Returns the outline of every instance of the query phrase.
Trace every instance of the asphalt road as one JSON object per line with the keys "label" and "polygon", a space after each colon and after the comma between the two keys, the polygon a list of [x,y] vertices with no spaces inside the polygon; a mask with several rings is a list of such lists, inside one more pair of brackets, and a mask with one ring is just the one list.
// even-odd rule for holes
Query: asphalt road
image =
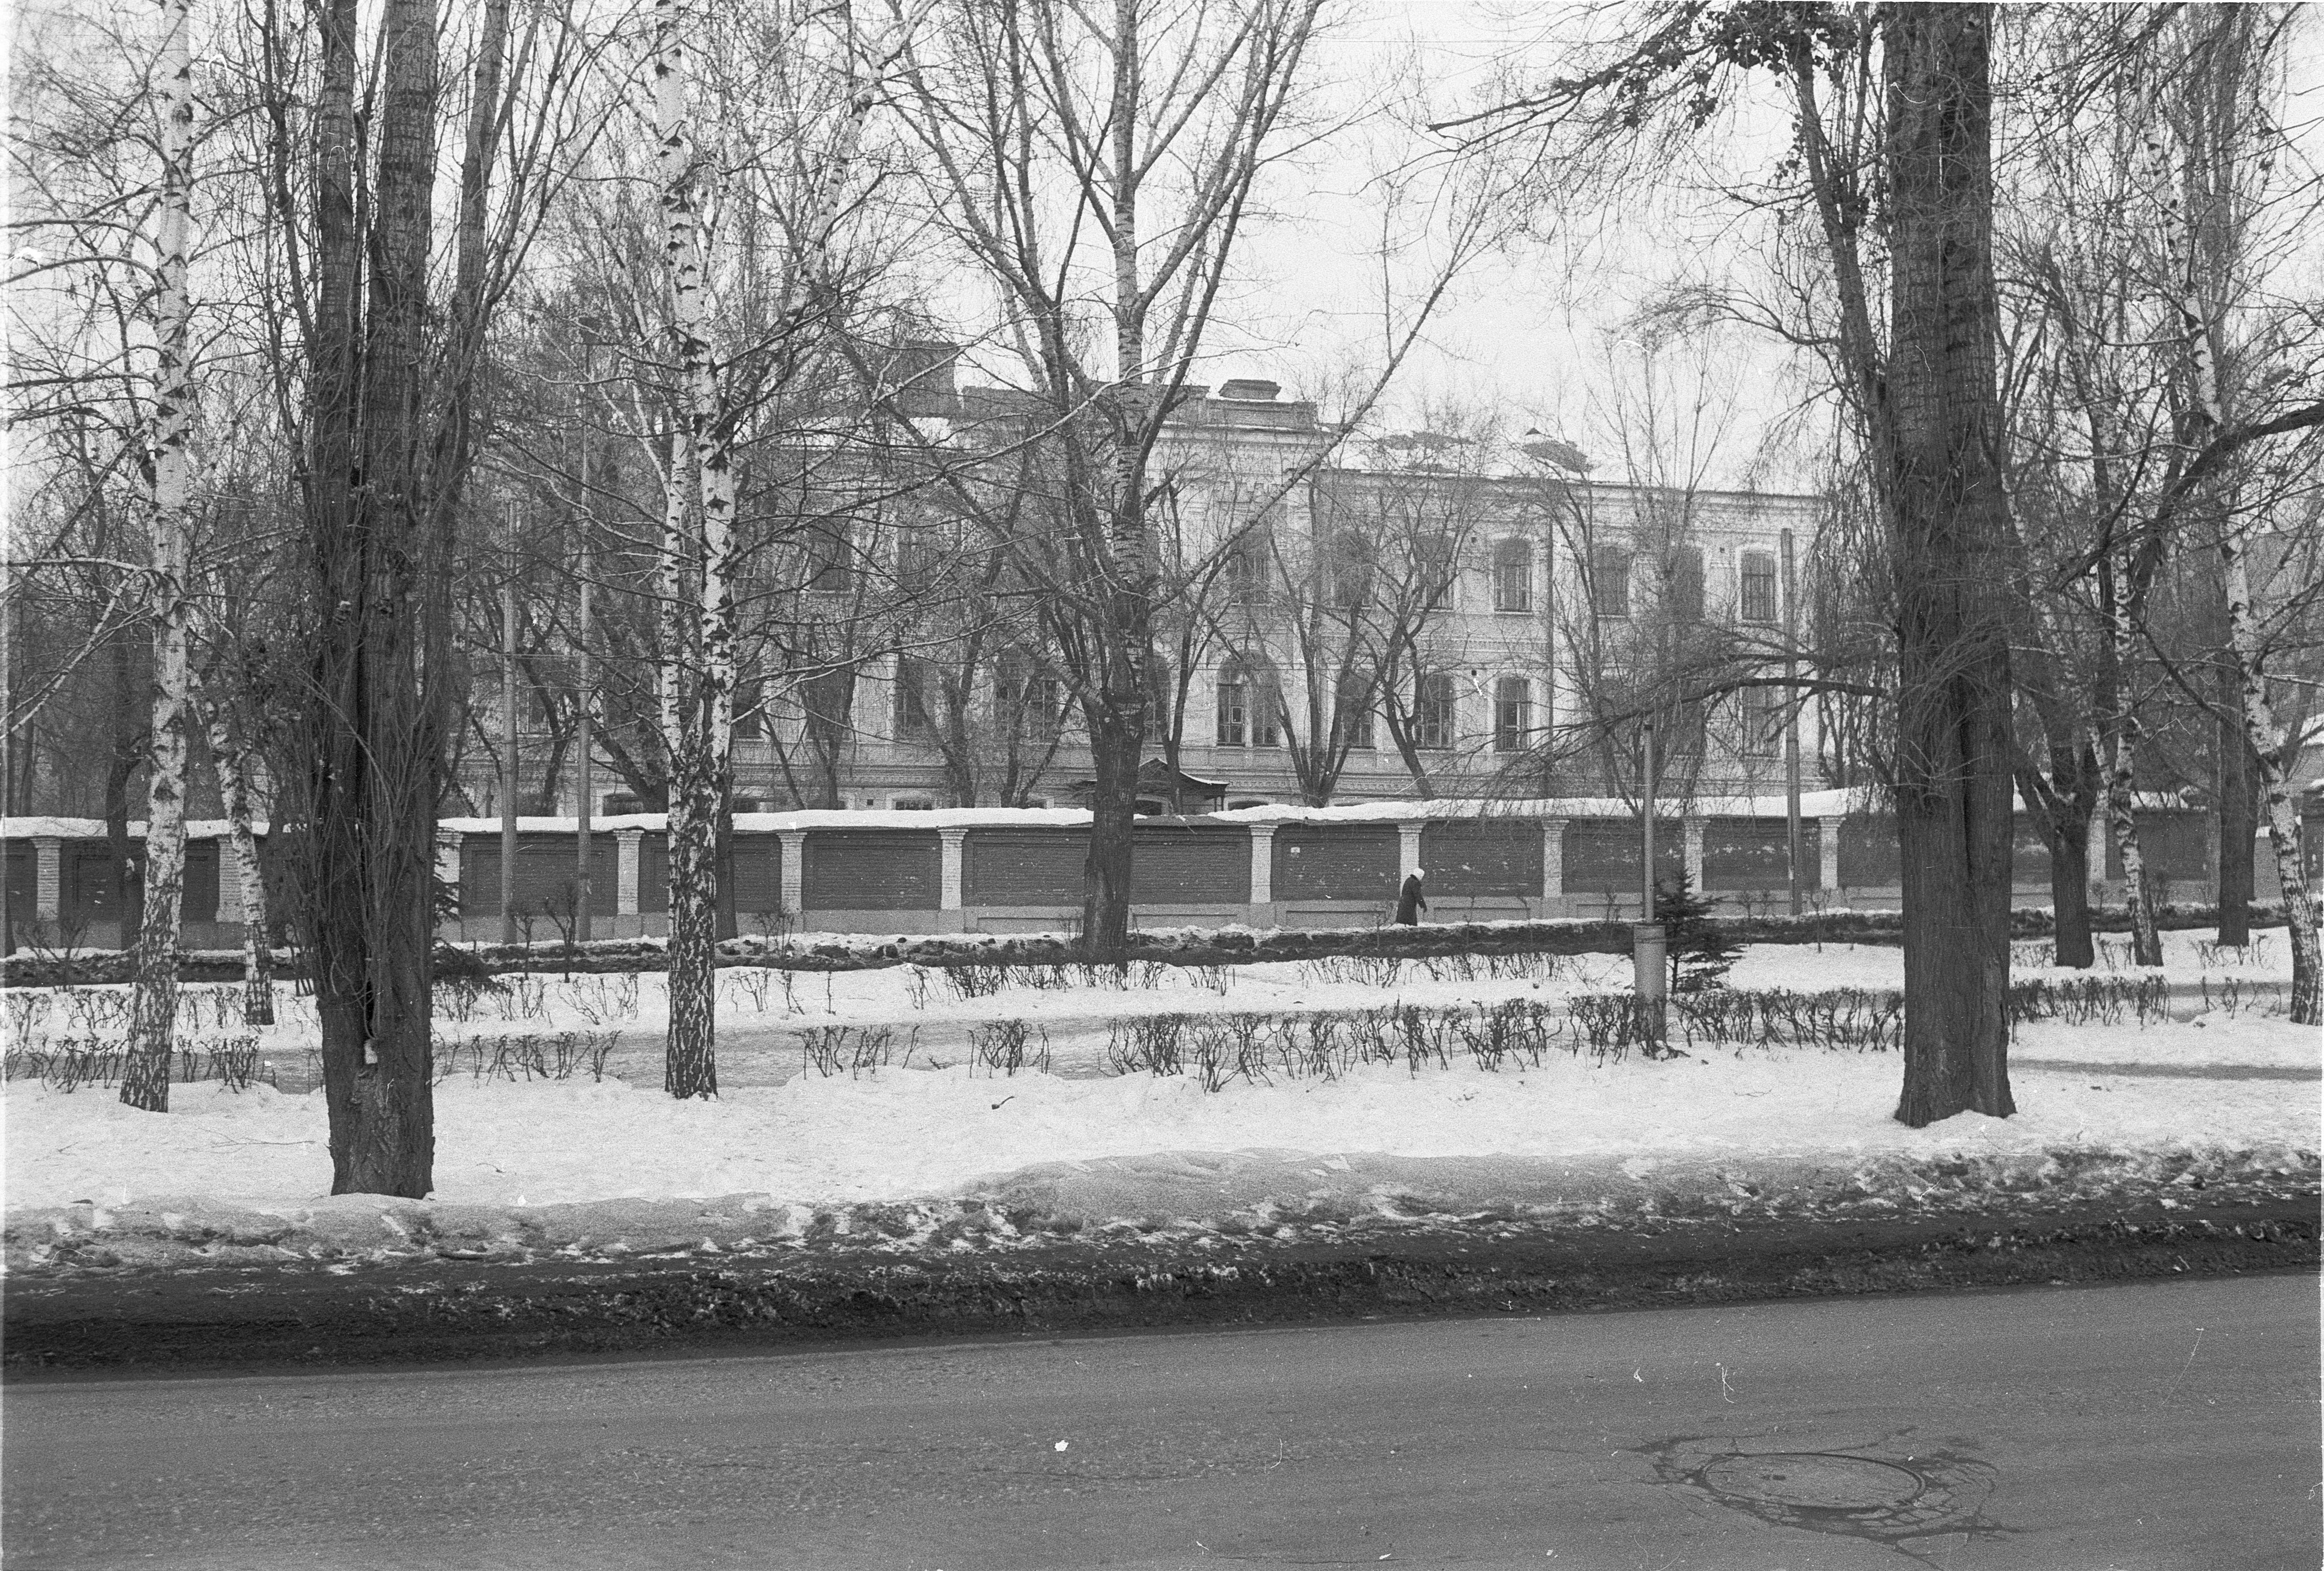
{"label": "asphalt road", "polygon": [[1568,1317],[982,1344],[730,1359],[235,1379],[17,1383],[5,1392],[6,1566],[887,1568],[1388,1565],[1638,1571],[1835,1571],[1845,1567],[2301,1568],[2320,1564],[2317,1280],[2282,1276]]}

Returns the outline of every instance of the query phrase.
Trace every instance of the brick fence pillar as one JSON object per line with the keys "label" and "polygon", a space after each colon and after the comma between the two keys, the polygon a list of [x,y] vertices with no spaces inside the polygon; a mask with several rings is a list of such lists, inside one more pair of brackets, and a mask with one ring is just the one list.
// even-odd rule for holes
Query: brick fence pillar
{"label": "brick fence pillar", "polygon": [[966,831],[964,827],[943,827],[938,830],[940,840],[940,882],[939,910],[956,911],[964,906],[964,846]]}
{"label": "brick fence pillar", "polygon": [[779,831],[780,847],[780,905],[796,923],[804,908],[804,868],[807,831],[800,830]]}
{"label": "brick fence pillar", "polygon": [[1250,901],[1254,908],[1254,920],[1259,920],[1259,914],[1256,908],[1272,905],[1272,843],[1277,826],[1273,824],[1252,824],[1250,828]]}
{"label": "brick fence pillar", "polygon": [[637,916],[641,910],[641,848],[643,831],[636,828],[615,831],[617,848],[616,890],[616,916]]}
{"label": "brick fence pillar", "polygon": [[53,924],[61,919],[61,839],[54,836],[37,836],[32,839],[35,852],[36,897],[36,921]]}

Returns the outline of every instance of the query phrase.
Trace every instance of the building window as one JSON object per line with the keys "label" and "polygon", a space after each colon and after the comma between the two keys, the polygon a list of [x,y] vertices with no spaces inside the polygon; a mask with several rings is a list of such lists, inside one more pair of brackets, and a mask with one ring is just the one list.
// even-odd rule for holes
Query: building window
{"label": "building window", "polygon": [[1219,745],[1239,747],[1249,745],[1249,686],[1242,667],[1231,662],[1222,671],[1218,683],[1216,710],[1216,739]]}
{"label": "building window", "polygon": [[1369,602],[1374,561],[1370,543],[1360,533],[1352,529],[1341,531],[1333,538],[1327,565],[1327,589],[1330,604],[1336,609],[1351,611],[1361,608]]}
{"label": "building window", "polygon": [[1056,678],[1044,671],[1029,652],[1020,649],[1004,650],[997,662],[994,679],[996,704],[1002,725],[1011,733],[1047,741],[1057,736],[1061,717],[1060,688]]}
{"label": "building window", "polygon": [[1741,725],[1740,751],[1746,758],[1774,758],[1780,752],[1784,730],[1784,704],[1781,693],[1774,687],[1757,686],[1742,689],[1740,695]]}
{"label": "building window", "polygon": [[1417,541],[1415,555],[1425,609],[1434,611],[1444,607],[1452,600],[1457,579],[1457,556],[1454,540],[1447,536],[1434,535]]}
{"label": "building window", "polygon": [[1673,767],[1686,759],[1699,759],[1703,756],[1706,730],[1706,706],[1701,699],[1687,699],[1676,703],[1657,727],[1656,740],[1663,757]]}
{"label": "building window", "polygon": [[1533,608],[1533,553],[1530,542],[1517,536],[1501,539],[1495,544],[1493,562],[1494,609],[1500,612],[1530,612]]}
{"label": "building window", "polygon": [[1702,552],[1699,547],[1678,547],[1668,560],[1665,605],[1671,620],[1683,624],[1701,622],[1704,607],[1704,574]]}
{"label": "building window", "polygon": [[1498,752],[1516,752],[1524,750],[1527,744],[1530,727],[1530,681],[1523,677],[1505,676],[1497,680],[1495,692],[1494,747]]}
{"label": "building window", "polygon": [[1743,556],[1741,568],[1739,615],[1743,621],[1752,623],[1774,623],[1778,618],[1776,561],[1772,554],[1750,551]]}
{"label": "building window", "polygon": [[1263,527],[1253,527],[1230,547],[1224,566],[1225,589],[1229,604],[1247,608],[1263,607],[1270,602],[1272,581],[1272,542],[1269,531]]}
{"label": "building window", "polygon": [[854,587],[854,554],[852,520],[844,515],[810,519],[803,532],[805,554],[804,580],[808,589],[827,592],[848,592]]}
{"label": "building window", "polygon": [[1371,683],[1362,673],[1349,671],[1342,673],[1340,682],[1336,720],[1348,749],[1370,751],[1375,748]]}
{"label": "building window", "polygon": [[896,675],[894,740],[906,742],[927,742],[935,740],[936,728],[929,703],[932,672],[927,662],[908,655],[898,657]]}
{"label": "building window", "polygon": [[1444,673],[1424,674],[1417,682],[1415,712],[1415,746],[1425,750],[1450,750],[1455,744],[1458,717],[1457,695],[1452,676]]}
{"label": "building window", "polygon": [[1231,659],[1222,669],[1218,687],[1218,742],[1223,746],[1277,747],[1279,702],[1272,675],[1263,668]]}
{"label": "building window", "polygon": [[896,544],[896,572],[898,586],[906,595],[923,596],[936,587],[942,576],[943,562],[936,543],[920,530],[907,530],[899,533]]}
{"label": "building window", "polygon": [[1593,549],[1591,565],[1590,585],[1595,613],[1600,618],[1627,618],[1630,615],[1629,602],[1630,554],[1617,547],[1600,546]]}
{"label": "building window", "polygon": [[753,740],[761,739],[767,732],[762,685],[757,679],[743,679],[737,684],[733,701],[733,734],[736,740]]}

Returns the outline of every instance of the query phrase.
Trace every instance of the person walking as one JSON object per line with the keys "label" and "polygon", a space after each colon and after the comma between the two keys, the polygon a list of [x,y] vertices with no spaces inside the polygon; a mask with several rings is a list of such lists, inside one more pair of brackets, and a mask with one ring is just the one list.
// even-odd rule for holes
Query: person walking
{"label": "person walking", "polygon": [[1404,879],[1397,903],[1394,923],[1403,925],[1417,925],[1420,913],[1428,907],[1423,890],[1425,869],[1416,868]]}

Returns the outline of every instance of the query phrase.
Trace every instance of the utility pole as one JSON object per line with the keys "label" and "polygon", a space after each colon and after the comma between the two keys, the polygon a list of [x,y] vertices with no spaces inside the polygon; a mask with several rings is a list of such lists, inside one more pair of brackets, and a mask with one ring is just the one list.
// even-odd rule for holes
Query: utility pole
{"label": "utility pole", "polygon": [[518,851],[518,826],[517,623],[515,589],[517,504],[512,501],[508,506],[503,602],[502,779],[502,850],[500,872],[503,944],[512,945],[517,942],[516,897],[516,866]]}
{"label": "utility pole", "polygon": [[1795,917],[1803,914],[1802,789],[1800,739],[1794,532],[1787,527],[1780,534],[1784,634],[1785,641],[1785,739],[1787,858],[1790,914]]}

